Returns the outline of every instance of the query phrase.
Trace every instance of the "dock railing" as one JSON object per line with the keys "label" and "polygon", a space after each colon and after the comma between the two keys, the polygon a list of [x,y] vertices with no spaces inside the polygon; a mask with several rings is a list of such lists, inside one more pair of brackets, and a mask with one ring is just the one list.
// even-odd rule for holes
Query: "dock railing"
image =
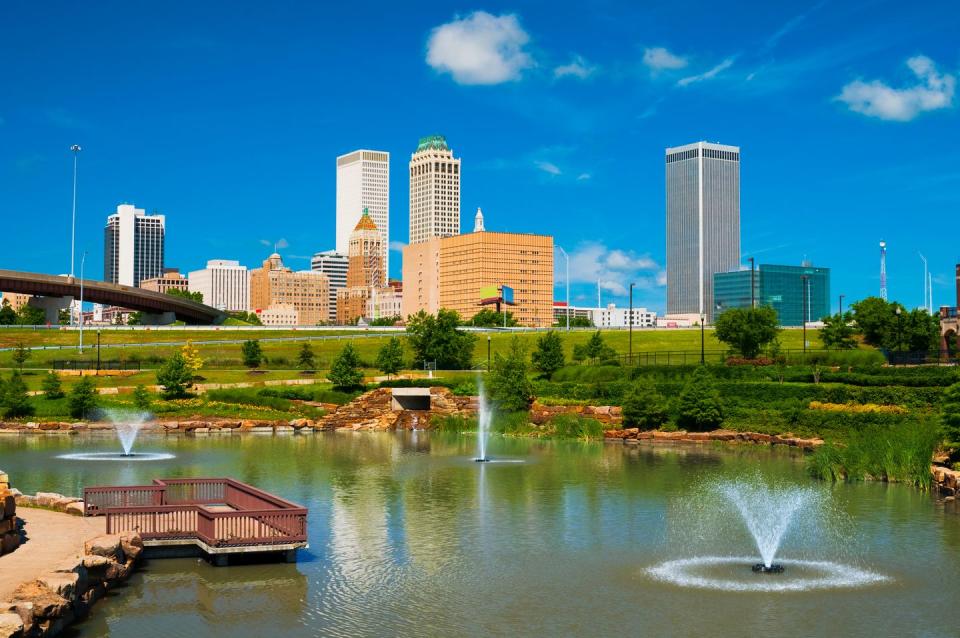
{"label": "dock railing", "polygon": [[84,503],[86,516],[106,516],[107,533],[137,531],[145,541],[180,540],[198,539],[210,547],[230,547],[289,544],[306,542],[306,508],[239,481],[227,478],[191,478],[187,479],[156,479],[149,486],[100,486],[84,488]]}

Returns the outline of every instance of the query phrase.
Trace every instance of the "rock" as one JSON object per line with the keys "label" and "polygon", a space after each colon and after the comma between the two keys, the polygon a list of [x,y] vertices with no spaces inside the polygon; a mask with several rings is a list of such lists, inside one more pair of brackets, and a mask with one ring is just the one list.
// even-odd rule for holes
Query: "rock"
{"label": "rock", "polygon": [[23,426],[27,429],[38,429],[39,425],[38,423],[34,422],[28,422]]}
{"label": "rock", "polygon": [[38,582],[66,600],[71,602],[78,594],[78,584],[80,581],[80,576],[75,572],[68,572],[64,573],[56,572],[52,572],[39,576]]}
{"label": "rock", "polygon": [[61,618],[69,613],[70,603],[65,599],[37,581],[32,581],[21,585],[15,590],[13,596],[17,602],[25,602],[32,603],[32,624],[39,621]]}
{"label": "rock", "polygon": [[0,636],[7,638],[22,638],[24,635],[24,625],[23,621],[19,615],[15,613],[5,612],[7,613],[0,613]]}
{"label": "rock", "polygon": [[60,429],[60,424],[53,422],[45,422],[39,424],[39,430],[44,431],[52,431]]}
{"label": "rock", "polygon": [[137,560],[143,550],[144,546],[141,536],[134,532],[124,532],[120,534],[121,548],[128,559]]}
{"label": "rock", "polygon": [[79,516],[85,516],[85,507],[83,501],[78,501],[67,504],[64,511],[68,514]]}
{"label": "rock", "polygon": [[56,503],[61,500],[66,498],[64,495],[56,493],[44,492],[38,492],[35,496],[36,504],[42,507],[55,507]]}
{"label": "rock", "polygon": [[171,421],[167,422],[162,422],[162,427],[167,430],[177,430],[179,427],[179,422],[175,421]]}
{"label": "rock", "polygon": [[85,542],[84,547],[84,553],[88,555],[102,556],[113,560],[119,563],[125,562],[125,558],[121,543],[121,536],[117,534],[105,534],[96,537]]}
{"label": "rock", "polygon": [[70,424],[71,431],[83,430],[87,430],[88,428],[87,424],[82,422],[77,422]]}
{"label": "rock", "polygon": [[5,613],[13,613],[17,615],[25,625],[33,624],[34,606],[32,602],[18,601],[11,602],[0,602],[0,614]]}
{"label": "rock", "polygon": [[2,498],[2,508],[0,508],[0,519],[9,518],[13,517],[16,512],[16,499],[11,493]]}

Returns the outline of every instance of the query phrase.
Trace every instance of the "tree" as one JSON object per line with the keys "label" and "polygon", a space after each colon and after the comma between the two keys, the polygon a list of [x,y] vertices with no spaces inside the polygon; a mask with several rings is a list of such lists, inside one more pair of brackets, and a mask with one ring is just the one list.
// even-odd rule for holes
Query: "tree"
{"label": "tree", "polygon": [[624,397],[621,408],[622,409],[623,425],[627,427],[636,427],[646,430],[657,429],[668,421],[668,412],[664,398],[656,389],[652,382],[636,382],[628,390]]}
{"label": "tree", "polygon": [[149,411],[152,404],[152,398],[150,393],[143,384],[138,384],[135,388],[132,394],[133,403],[138,410],[145,411]]}
{"label": "tree", "polygon": [[242,345],[242,350],[243,364],[249,368],[254,369],[260,366],[262,362],[263,356],[262,350],[258,340],[247,340]]}
{"label": "tree", "polygon": [[3,299],[0,305],[0,325],[14,325],[17,321],[17,314],[13,309],[8,299]]}
{"label": "tree", "polygon": [[203,295],[201,291],[189,292],[191,291],[175,288],[169,288],[165,293],[169,295],[183,298],[200,303],[203,303]]}
{"label": "tree", "polygon": [[204,361],[200,354],[198,349],[192,343],[192,341],[188,340],[181,349],[181,354],[187,367],[190,371],[192,376],[196,376],[203,367]]}
{"label": "tree", "polygon": [[368,325],[371,326],[393,326],[398,324],[401,320],[401,316],[393,316],[391,317],[381,317],[371,320]]}
{"label": "tree", "polygon": [[944,433],[948,442],[960,447],[960,383],[956,383],[948,387],[943,393],[941,403],[941,420],[943,427]]}
{"label": "tree", "polygon": [[689,430],[702,431],[714,429],[722,423],[723,413],[721,401],[710,374],[705,367],[699,367],[686,383],[679,396],[679,411],[678,425]]}
{"label": "tree", "polygon": [[252,325],[262,325],[262,322],[259,317],[255,312],[238,311],[228,312],[228,317],[235,319],[238,321]]}
{"label": "tree", "polygon": [[907,314],[903,321],[902,337],[904,349],[910,352],[928,352],[937,350],[939,346],[940,334],[939,317],[930,314],[924,309],[914,309]]}
{"label": "tree", "polygon": [[349,390],[362,386],[363,375],[360,369],[361,363],[356,350],[351,343],[347,343],[334,359],[332,363],[328,378],[335,388],[345,390]]}
{"label": "tree", "polygon": [[[494,309],[490,308],[484,308],[478,312],[467,322],[469,326],[480,327],[511,327],[515,327],[519,325],[510,311],[502,312],[498,312]],[[506,315],[506,325],[504,322]]]}
{"label": "tree", "polygon": [[376,365],[379,370],[388,376],[394,375],[403,368],[403,359],[404,351],[401,339],[397,337],[391,337],[379,350],[376,361]]}
{"label": "tree", "polygon": [[724,311],[715,321],[715,335],[717,339],[724,343],[747,359],[755,359],[766,345],[773,342],[779,332],[777,315],[775,309],[768,307],[758,307],[756,308],[732,308]]}
{"label": "tree", "polygon": [[853,349],[857,348],[857,342],[855,338],[855,329],[850,324],[851,317],[850,313],[838,314],[823,317],[824,326],[819,331],[820,338],[825,348],[838,350]]}
{"label": "tree", "polygon": [[79,382],[74,385],[68,397],[68,404],[70,415],[74,418],[88,418],[97,409],[99,396],[92,380],[90,377],[82,377]]}
{"label": "tree", "polygon": [[13,352],[12,357],[13,360],[17,365],[21,372],[25,361],[31,357],[32,351],[26,347],[22,341],[17,343]]}
{"label": "tree", "polygon": [[71,322],[71,312],[67,309],[63,309],[58,312],[58,325],[69,325]]}
{"label": "tree", "polygon": [[17,313],[17,319],[16,323],[19,325],[44,325],[46,322],[46,315],[44,310],[40,308],[37,308],[28,304],[24,304]]}
{"label": "tree", "polygon": [[858,330],[863,337],[865,343],[877,347],[882,346],[885,336],[889,333],[894,322],[895,311],[898,304],[888,302],[878,297],[868,297],[851,305],[852,315]]}
{"label": "tree", "polygon": [[488,377],[488,384],[492,402],[501,412],[518,412],[528,410],[533,400],[533,386],[527,375],[528,369],[526,350],[519,338],[514,335],[507,354],[496,353]]}
{"label": "tree", "polygon": [[126,323],[128,325],[143,325],[143,314],[140,310],[129,314]]}
{"label": "tree", "polygon": [[531,354],[531,360],[533,367],[539,371],[543,378],[550,378],[552,374],[564,366],[565,362],[561,338],[556,332],[551,330],[538,338],[536,350]]}
{"label": "tree", "polygon": [[164,399],[171,399],[187,397],[193,383],[193,374],[182,354],[177,352],[156,373],[157,384],[163,387],[161,393]]}
{"label": "tree", "polygon": [[313,370],[316,368],[315,357],[313,350],[309,342],[304,342],[301,347],[298,354],[298,366],[305,370]]}
{"label": "tree", "polygon": [[414,360],[418,366],[423,362],[436,362],[438,369],[468,369],[472,367],[473,354],[476,337],[472,334],[459,330],[459,315],[453,310],[440,309],[436,316],[427,314],[422,310],[409,318],[407,328],[408,339],[414,354]]}
{"label": "tree", "polygon": [[49,400],[59,399],[65,396],[62,387],[60,377],[55,372],[51,370],[44,377],[42,381],[42,389],[44,393],[44,397]]}
{"label": "tree", "polygon": [[4,385],[4,389],[2,401],[5,416],[10,417],[15,417],[26,416],[32,414],[34,409],[31,403],[27,388],[19,372],[13,372],[10,378]]}
{"label": "tree", "polygon": [[617,355],[616,351],[605,343],[598,329],[591,336],[586,343],[575,345],[573,351],[573,358],[577,361],[582,361],[585,359],[597,359],[602,361],[615,358]]}

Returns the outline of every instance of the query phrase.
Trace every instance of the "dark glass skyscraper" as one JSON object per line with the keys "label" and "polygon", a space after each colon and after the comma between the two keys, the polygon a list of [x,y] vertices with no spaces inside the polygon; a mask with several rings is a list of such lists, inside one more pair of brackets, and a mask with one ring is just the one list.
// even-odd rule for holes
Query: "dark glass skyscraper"
{"label": "dark glass skyscraper", "polygon": [[[780,326],[802,326],[805,309],[807,322],[815,322],[830,314],[830,269],[808,265],[797,266],[761,264],[754,274],[755,302],[757,307],[768,306],[776,310]],[[750,290],[751,274],[749,270],[739,270],[731,272],[715,273],[714,278],[714,289],[716,302],[720,307],[719,312],[732,308],[750,308],[751,299]],[[806,306],[803,302],[806,294]],[[805,285],[803,276],[807,277]]]}

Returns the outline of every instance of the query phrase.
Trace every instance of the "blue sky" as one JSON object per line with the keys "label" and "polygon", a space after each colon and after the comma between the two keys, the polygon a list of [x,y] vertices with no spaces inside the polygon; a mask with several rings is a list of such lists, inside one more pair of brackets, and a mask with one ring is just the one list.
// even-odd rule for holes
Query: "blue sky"
{"label": "blue sky", "polygon": [[[481,205],[489,230],[550,233],[572,256],[573,302],[596,303],[596,279],[603,280],[604,300],[624,303],[623,287],[636,281],[635,303],[664,310],[664,148],[703,139],[742,146],[742,251],[764,263],[797,263],[805,257],[833,270],[832,295],[845,294],[848,302],[878,292],[878,240],[888,240],[889,295],[911,306],[922,304],[922,250],[934,274],[934,302],[954,304],[953,266],[960,258],[955,232],[960,204],[960,124],[955,87],[960,70],[960,11],[954,2],[682,2],[504,3],[86,2],[7,2],[0,17],[0,214],[5,241],[0,267],[56,273],[69,270],[70,144],[81,144],[77,253],[86,250],[89,276],[102,276],[102,226],[121,201],[168,215],[167,265],[190,271],[211,258],[232,258],[256,266],[278,241],[289,266],[307,268],[309,254],[334,246],[335,156],[359,147],[382,149],[392,153],[391,240],[407,241],[408,203],[406,164],[421,135],[442,133],[463,162],[462,226],[471,229],[474,210]],[[563,297],[562,259],[558,259],[557,298]],[[391,274],[399,276],[399,254],[394,255]]]}

